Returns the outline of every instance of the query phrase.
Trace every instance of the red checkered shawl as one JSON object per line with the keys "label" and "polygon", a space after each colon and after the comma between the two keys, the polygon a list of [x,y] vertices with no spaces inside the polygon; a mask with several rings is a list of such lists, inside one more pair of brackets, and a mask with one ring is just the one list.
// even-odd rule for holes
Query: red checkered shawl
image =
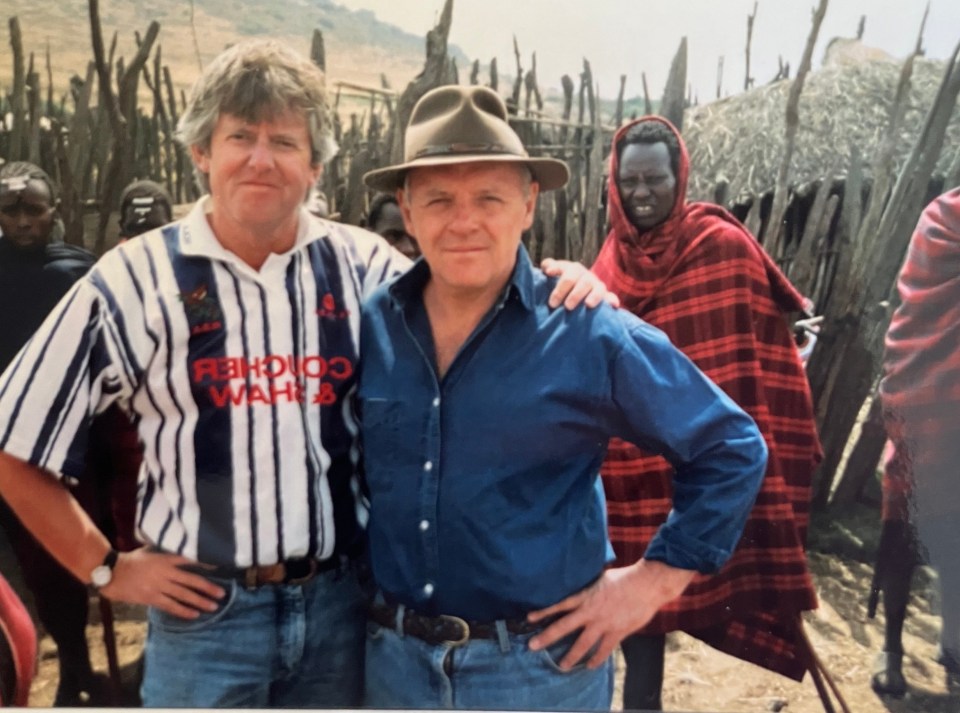
{"label": "red checkered shawl", "polygon": [[943,515],[960,511],[960,490],[957,486],[960,458],[960,187],[935,199],[923,212],[911,240],[906,259],[897,281],[901,302],[894,314],[886,337],[883,378],[880,389],[887,431],[894,446],[892,456],[887,459],[884,471],[884,518],[906,519],[910,508],[920,508],[920,513],[912,513],[909,517]]}
{"label": "red checkered shawl", "polygon": [[[719,649],[798,680],[806,669],[797,651],[799,613],[817,606],[804,551],[812,473],[821,456],[808,384],[784,312],[802,309],[802,298],[743,226],[730,213],[714,205],[684,202],[689,166],[682,139],[676,201],[666,222],[640,235],[624,213],[616,184],[618,152],[612,153],[608,197],[612,227],[593,269],[620,298],[624,307],[665,332],[702,370],[756,420],[769,449],[769,462],[762,488],[735,553],[717,575],[697,576],[684,595],[659,613],[644,631],[651,633],[685,630]],[[621,566],[638,561],[671,508],[673,469],[664,459],[614,439],[602,471],[608,502],[610,536]],[[619,130],[613,146],[628,128]]]}

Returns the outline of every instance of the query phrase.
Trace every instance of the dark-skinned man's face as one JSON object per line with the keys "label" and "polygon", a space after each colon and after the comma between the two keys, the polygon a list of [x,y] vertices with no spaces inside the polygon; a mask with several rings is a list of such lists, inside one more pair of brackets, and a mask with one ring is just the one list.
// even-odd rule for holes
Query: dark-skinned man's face
{"label": "dark-skinned man's face", "polygon": [[44,181],[39,179],[15,179],[0,180],[0,229],[5,240],[22,249],[38,249],[49,243],[56,215],[56,207],[53,203],[50,189]]}
{"label": "dark-skinned man's face", "polygon": [[617,184],[622,205],[630,221],[641,231],[650,229],[665,221],[672,209],[676,196],[676,177],[672,169],[668,147],[664,142],[651,144],[628,144],[622,150],[620,157]]}

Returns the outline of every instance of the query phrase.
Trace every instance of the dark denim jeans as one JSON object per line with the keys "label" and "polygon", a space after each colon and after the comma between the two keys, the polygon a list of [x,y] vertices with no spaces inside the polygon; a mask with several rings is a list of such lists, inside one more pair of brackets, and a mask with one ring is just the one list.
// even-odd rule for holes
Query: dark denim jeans
{"label": "dark denim jeans", "polygon": [[142,696],[145,707],[245,708],[292,707],[358,707],[362,700],[365,606],[354,571],[333,571],[322,573],[304,585],[277,585],[248,590],[234,580],[215,580],[229,592],[218,610],[188,622],[152,608],[148,614],[149,625]]}

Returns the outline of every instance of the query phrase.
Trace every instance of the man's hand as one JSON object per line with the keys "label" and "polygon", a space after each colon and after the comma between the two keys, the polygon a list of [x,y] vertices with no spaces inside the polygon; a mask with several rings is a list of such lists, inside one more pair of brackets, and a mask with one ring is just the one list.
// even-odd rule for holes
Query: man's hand
{"label": "man's hand", "polygon": [[529,641],[529,648],[535,651],[543,649],[578,629],[582,631],[559,665],[564,670],[570,669],[593,650],[586,664],[588,668],[597,668],[608,658],[624,638],[648,623],[660,608],[680,595],[695,575],[695,571],[678,569],[657,561],[641,560],[632,566],[607,570],[594,584],[552,606],[529,614],[528,618],[532,623],[557,614],[563,615]]}
{"label": "man's hand", "polygon": [[551,308],[556,308],[562,303],[567,310],[571,310],[583,303],[590,308],[596,308],[603,300],[615,307],[619,307],[619,298],[613,293],[609,291],[604,283],[581,263],[549,258],[545,258],[541,263],[541,269],[548,277],[559,277],[558,283],[549,297],[548,303]]}
{"label": "man's hand", "polygon": [[141,548],[128,553],[121,553],[113,570],[113,576],[109,584],[101,588],[100,592],[109,599],[152,606],[184,619],[194,619],[202,612],[214,612],[225,594],[224,590],[201,575],[183,569],[184,564],[199,567],[204,566],[181,556],[156,552]]}

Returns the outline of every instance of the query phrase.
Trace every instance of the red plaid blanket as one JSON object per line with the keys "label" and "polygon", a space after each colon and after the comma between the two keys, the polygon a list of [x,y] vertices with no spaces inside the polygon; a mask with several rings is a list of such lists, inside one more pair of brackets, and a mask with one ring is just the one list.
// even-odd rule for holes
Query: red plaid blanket
{"label": "red plaid blanket", "polygon": [[907,519],[910,508],[921,507],[923,516],[947,514],[960,511],[960,491],[956,486],[960,449],[960,187],[935,199],[923,212],[911,240],[906,259],[896,282],[901,302],[893,316],[886,336],[883,377],[880,389],[887,432],[894,446],[885,463],[883,485],[885,519]]}
{"label": "red plaid blanket", "polygon": [[[821,456],[809,388],[784,312],[802,309],[802,298],[747,231],[731,214],[717,206],[685,202],[689,160],[681,139],[681,160],[677,178],[677,199],[667,221],[640,235],[624,213],[616,184],[618,172],[617,151],[612,152],[608,198],[612,228],[593,269],[620,298],[624,307],[664,331],[672,341],[756,420],[769,448],[769,463],[761,491],[733,557],[717,575],[697,577],[679,600],[664,608],[644,631],[653,633],[683,630],[726,652],[799,680],[807,669],[799,654],[798,612],[818,606],[804,552],[812,473]],[[602,471],[608,502],[610,536],[621,566],[638,560],[671,508],[673,469],[664,459],[615,439]],[[619,130],[615,143],[630,125]]]}

